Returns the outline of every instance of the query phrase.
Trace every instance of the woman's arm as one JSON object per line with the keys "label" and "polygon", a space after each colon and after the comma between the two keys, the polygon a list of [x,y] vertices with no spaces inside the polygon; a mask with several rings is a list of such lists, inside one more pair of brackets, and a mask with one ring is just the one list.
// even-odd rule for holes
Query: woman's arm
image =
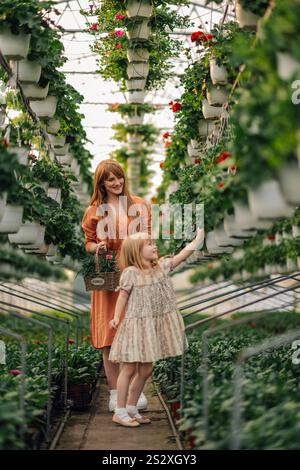
{"label": "woman's arm", "polygon": [[184,261],[197,249],[202,247],[204,239],[204,230],[202,229],[197,229],[197,234],[194,240],[184,247],[178,254],[173,257],[173,268],[177,267],[178,265]]}
{"label": "woman's arm", "polygon": [[116,303],[114,317],[109,323],[109,326],[116,329],[120,321],[120,318],[128,300],[129,294],[129,293],[122,289],[121,289]]}
{"label": "woman's arm", "polygon": [[94,206],[89,206],[85,212],[84,216],[82,220],[82,228],[84,232],[85,236],[85,248],[87,252],[91,253],[95,253],[98,245],[100,246],[99,251],[100,254],[106,252],[106,243],[104,240],[97,244],[97,235],[96,231],[98,220],[95,214],[95,210]]}

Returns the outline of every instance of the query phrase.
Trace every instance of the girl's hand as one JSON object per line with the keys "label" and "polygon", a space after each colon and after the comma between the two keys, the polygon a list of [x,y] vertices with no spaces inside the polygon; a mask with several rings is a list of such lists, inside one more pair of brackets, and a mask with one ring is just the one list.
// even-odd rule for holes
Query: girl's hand
{"label": "girl's hand", "polygon": [[117,329],[117,328],[119,324],[119,320],[115,319],[112,319],[109,323],[110,328]]}
{"label": "girl's hand", "polygon": [[98,248],[98,253],[101,254],[106,253],[107,249],[106,243],[107,242],[103,241],[99,243],[98,242],[96,249],[97,250]]}
{"label": "girl's hand", "polygon": [[197,231],[196,239],[199,240],[204,240],[204,229],[200,228],[198,228]]}

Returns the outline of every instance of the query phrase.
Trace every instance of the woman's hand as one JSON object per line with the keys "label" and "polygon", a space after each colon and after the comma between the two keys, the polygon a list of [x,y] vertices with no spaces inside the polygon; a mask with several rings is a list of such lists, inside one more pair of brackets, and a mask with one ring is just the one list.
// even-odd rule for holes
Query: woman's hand
{"label": "woman's hand", "polygon": [[117,329],[117,328],[119,324],[119,320],[117,319],[112,319],[111,321],[110,319],[109,326],[110,328]]}
{"label": "woman's hand", "polygon": [[107,246],[105,241],[103,241],[97,244],[95,252],[98,250],[98,253],[101,254],[106,253],[107,249]]}

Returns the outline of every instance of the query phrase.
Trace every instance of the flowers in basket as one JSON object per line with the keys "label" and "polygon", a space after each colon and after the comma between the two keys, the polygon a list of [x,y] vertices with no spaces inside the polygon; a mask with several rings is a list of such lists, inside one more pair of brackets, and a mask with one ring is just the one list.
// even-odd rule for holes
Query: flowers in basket
{"label": "flowers in basket", "polygon": [[82,263],[82,267],[79,273],[83,275],[87,291],[92,290],[115,290],[119,283],[120,273],[116,257],[116,252],[112,250],[111,252],[99,255],[97,251],[95,255],[87,254]]}

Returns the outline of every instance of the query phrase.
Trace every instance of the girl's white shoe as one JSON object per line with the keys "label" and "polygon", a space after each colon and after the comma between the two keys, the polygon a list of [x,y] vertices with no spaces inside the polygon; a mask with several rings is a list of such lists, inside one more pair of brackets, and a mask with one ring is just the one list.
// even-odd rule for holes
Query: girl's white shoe
{"label": "girl's white shoe", "polygon": [[119,425],[127,427],[136,427],[140,426],[140,423],[136,420],[128,415],[126,408],[116,408],[115,413],[112,419],[113,422]]}
{"label": "girl's white shoe", "polygon": [[[109,412],[114,412],[117,405],[117,390],[110,390],[109,408]],[[148,401],[146,397],[143,392],[142,392],[137,403],[137,406],[138,410],[145,410],[147,409]]]}

